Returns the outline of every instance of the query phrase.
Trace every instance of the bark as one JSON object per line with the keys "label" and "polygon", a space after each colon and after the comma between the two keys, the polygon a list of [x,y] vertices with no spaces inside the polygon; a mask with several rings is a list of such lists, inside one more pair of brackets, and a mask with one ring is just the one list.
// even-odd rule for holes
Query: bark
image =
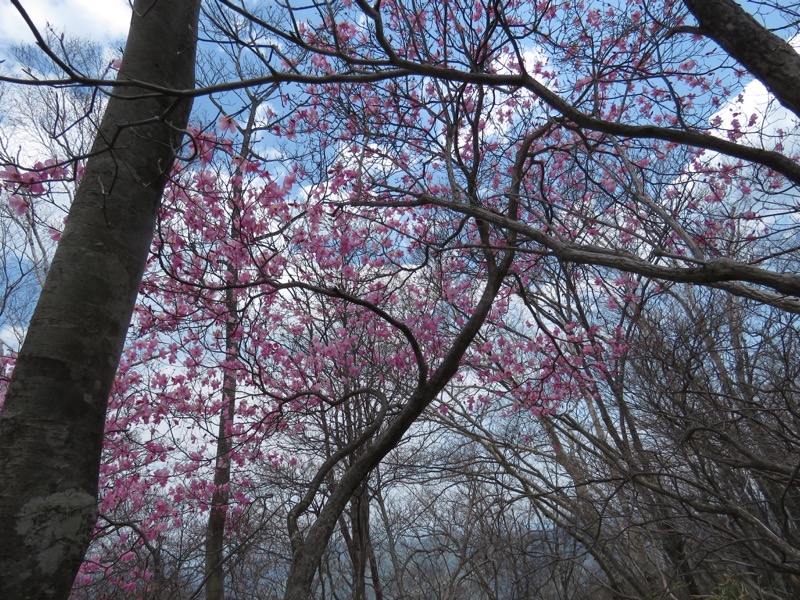
{"label": "bark", "polygon": [[800,117],[800,56],[790,44],[761,25],[735,2],[731,0],[684,0],[685,4],[698,21],[701,32],[712,39],[764,84],[784,106]]}
{"label": "bark", "polygon": [[375,551],[371,540],[367,540],[369,541],[368,545],[369,561],[371,577],[373,585],[374,596],[375,600],[383,600],[383,595],[381,579],[381,575]]}
{"label": "bark", "polygon": [[352,497],[350,501],[349,524],[343,513],[340,518],[340,526],[342,534],[352,565],[351,600],[363,600],[367,599],[366,586],[366,568],[369,561],[369,515],[370,499],[367,486],[365,483]]}
{"label": "bark", "polygon": [[[231,436],[236,410],[237,379],[235,373],[228,368],[223,375],[222,395],[223,399],[219,422],[214,479],[214,488],[206,531],[205,556],[206,600],[224,600],[224,556],[225,532],[230,495],[232,441]],[[226,359],[232,365],[239,356],[239,344],[236,335],[236,330],[239,324],[236,300],[233,288],[228,288],[225,293],[225,301],[227,317],[225,327]],[[238,240],[240,235],[236,222],[241,217],[235,205],[231,219],[231,239]],[[234,284],[238,282],[238,269],[233,268],[228,271]],[[237,196],[241,196],[241,190],[237,187],[235,191]],[[242,174],[237,170],[237,176]]]}
{"label": "bark", "polygon": [[[126,86],[114,88],[62,238],[36,308],[10,384],[0,422],[0,596],[5,599],[32,598],[66,598],[89,543],[97,515],[96,498],[107,401],[122,350],[152,238],[158,205],[191,109],[191,98],[176,99]],[[197,22],[200,0],[137,0],[118,79],[139,81],[183,90],[193,88]]]}

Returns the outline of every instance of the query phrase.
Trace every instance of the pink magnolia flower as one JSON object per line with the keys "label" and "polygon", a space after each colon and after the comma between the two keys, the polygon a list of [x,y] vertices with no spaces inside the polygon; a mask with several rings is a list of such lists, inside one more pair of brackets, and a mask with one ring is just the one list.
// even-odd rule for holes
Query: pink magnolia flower
{"label": "pink magnolia flower", "polygon": [[228,132],[234,133],[237,129],[237,125],[235,120],[231,117],[226,115],[222,115],[218,120],[218,127],[223,133]]}
{"label": "pink magnolia flower", "polygon": [[12,166],[8,166],[0,170],[0,180],[11,182],[16,182],[21,180],[21,175],[16,167]]}
{"label": "pink magnolia flower", "polygon": [[29,205],[28,201],[21,197],[17,195],[12,195],[9,199],[9,206],[15,211],[18,216],[23,216],[27,212]]}

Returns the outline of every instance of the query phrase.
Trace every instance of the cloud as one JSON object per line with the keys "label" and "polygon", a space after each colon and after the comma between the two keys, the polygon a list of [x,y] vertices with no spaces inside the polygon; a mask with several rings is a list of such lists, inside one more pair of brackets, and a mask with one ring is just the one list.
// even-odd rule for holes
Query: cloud
{"label": "cloud", "polygon": [[[779,103],[760,81],[754,79],[746,84],[739,95],[728,100],[719,111],[711,116],[712,133],[720,138],[731,137],[742,143],[771,150],[780,142],[784,146],[783,151],[792,154],[798,151],[797,142],[790,137],[783,139],[790,132],[795,133],[800,125],[796,115]],[[787,41],[800,53],[800,34]],[[784,147],[788,144],[792,144],[791,148]],[[740,133],[741,139],[737,139]]]}
{"label": "cloud", "polygon": [[[49,25],[70,37],[80,37],[95,41],[109,41],[126,37],[130,22],[131,10],[129,3],[124,0],[22,0],[21,4],[41,32]],[[15,44],[34,43],[34,38],[17,9],[9,3],[3,2],[0,6],[0,47]]]}

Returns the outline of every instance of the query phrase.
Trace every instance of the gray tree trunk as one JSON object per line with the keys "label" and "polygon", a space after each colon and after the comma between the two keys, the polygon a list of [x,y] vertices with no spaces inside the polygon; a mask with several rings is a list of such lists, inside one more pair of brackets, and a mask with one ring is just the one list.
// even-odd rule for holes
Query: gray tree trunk
{"label": "gray tree trunk", "polygon": [[[96,499],[107,402],[151,244],[159,202],[191,109],[191,98],[177,99],[131,87],[118,87],[110,100],[63,234],[17,362],[0,419],[0,598],[6,600],[67,598],[92,534],[97,512]],[[172,89],[191,89],[194,85],[196,35],[200,0],[136,0],[119,79],[141,81]]]}
{"label": "gray tree trunk", "polygon": [[[205,553],[206,600],[224,600],[225,569],[224,564],[225,531],[230,498],[231,462],[231,453],[232,447],[231,432],[235,416],[237,380],[234,374],[226,373],[223,378],[223,402],[220,414],[214,475],[214,487],[206,530]],[[238,343],[232,338],[237,324],[229,321],[226,325],[226,353],[228,357],[237,357]],[[235,302],[232,289],[225,291],[229,310],[233,307],[231,314],[235,314]]]}
{"label": "gray tree trunk", "polygon": [[[233,372],[226,371],[223,377],[222,394],[223,401],[220,413],[214,474],[214,487],[206,530],[205,553],[206,600],[223,600],[225,576],[224,563],[225,532],[230,496],[232,437],[232,432],[236,411],[237,378]],[[227,315],[225,327],[226,359],[233,362],[239,357],[239,343],[235,336],[239,323],[237,306],[233,287],[225,291]],[[239,239],[240,235],[236,223],[240,212],[237,204],[231,217],[231,239]],[[233,283],[238,282],[238,268],[229,270]],[[237,189],[237,196],[242,191]]]}
{"label": "gray tree trunk", "polygon": [[800,56],[790,44],[760,24],[738,4],[732,0],[684,0],[684,3],[698,21],[702,33],[716,42],[768,88],[784,106],[800,117]]}

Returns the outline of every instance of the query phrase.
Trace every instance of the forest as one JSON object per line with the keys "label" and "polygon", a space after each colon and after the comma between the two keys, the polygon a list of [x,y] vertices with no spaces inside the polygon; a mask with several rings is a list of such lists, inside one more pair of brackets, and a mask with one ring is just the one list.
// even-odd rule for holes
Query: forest
{"label": "forest", "polygon": [[36,42],[0,48],[0,593],[1,599],[464,600],[784,599],[800,597],[800,34],[800,4],[782,0],[130,0],[130,34],[114,45],[38,23],[33,0],[11,0],[19,27],[29,29]]}

